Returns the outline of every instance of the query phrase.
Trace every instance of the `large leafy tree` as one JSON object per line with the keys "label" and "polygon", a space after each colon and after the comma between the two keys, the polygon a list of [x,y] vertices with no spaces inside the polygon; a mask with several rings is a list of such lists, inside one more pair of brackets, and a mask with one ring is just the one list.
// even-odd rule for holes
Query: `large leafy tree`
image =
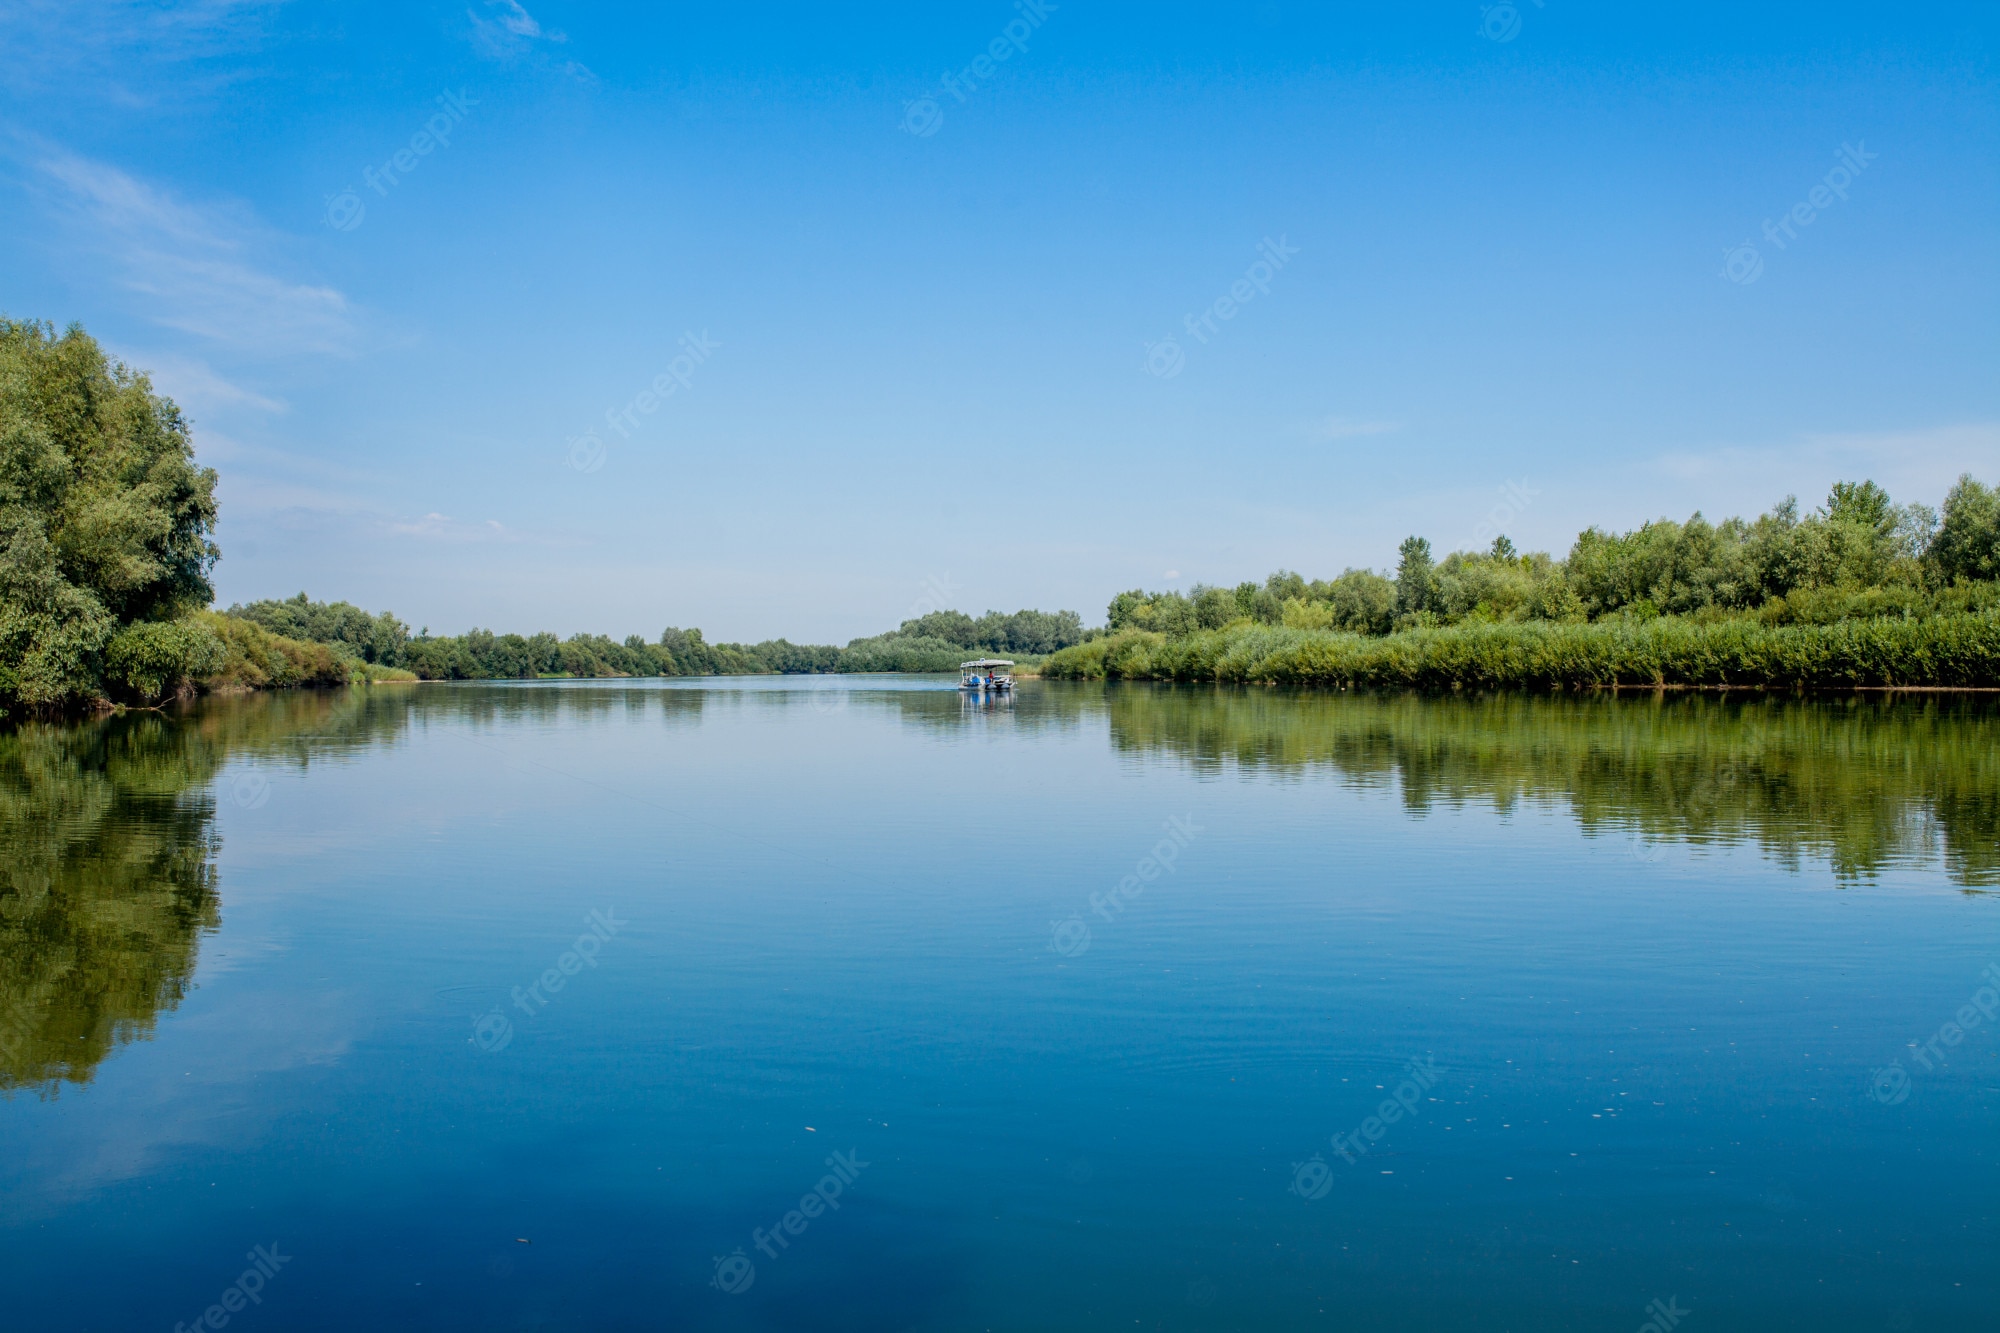
{"label": "large leafy tree", "polygon": [[1928,553],[1940,576],[1946,580],[2000,580],[2000,487],[1985,486],[1967,474],[1960,477],[1944,501],[1942,521]]}
{"label": "large leafy tree", "polygon": [[155,394],[147,377],[109,359],[94,340],[74,325],[59,337],[49,325],[0,319],[0,699],[46,710],[93,701],[111,693],[156,694],[203,670],[215,653],[215,640],[188,618],[212,599],[216,474],[196,464],[186,421],[173,402]]}

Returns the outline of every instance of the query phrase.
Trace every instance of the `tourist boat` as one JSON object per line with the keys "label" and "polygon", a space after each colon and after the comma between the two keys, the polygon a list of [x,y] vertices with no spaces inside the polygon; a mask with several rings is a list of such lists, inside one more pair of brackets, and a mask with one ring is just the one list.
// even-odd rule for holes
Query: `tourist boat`
{"label": "tourist boat", "polygon": [[960,690],[1000,693],[1011,693],[1014,683],[1011,673],[1013,661],[1004,659],[980,659],[961,663]]}

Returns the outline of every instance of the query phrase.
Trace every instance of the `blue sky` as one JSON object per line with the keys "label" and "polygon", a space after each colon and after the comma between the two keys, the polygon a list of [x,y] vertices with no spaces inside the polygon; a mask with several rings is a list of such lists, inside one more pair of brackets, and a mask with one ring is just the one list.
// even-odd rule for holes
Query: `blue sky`
{"label": "blue sky", "polygon": [[86,327],[183,405],[222,484],[220,600],[309,593],[397,611],[415,627],[655,633],[694,624],[718,638],[846,641],[933,606],[1077,608],[1094,624],[1114,591],[1387,565],[1410,531],[1454,549],[1497,515],[1519,546],[1563,551],[1584,525],[1749,512],[1862,475],[1933,505],[1962,470],[2000,481],[2000,12],[1988,6],[1410,4],[812,6],[552,3],[8,3],[0,52],[0,311]]}

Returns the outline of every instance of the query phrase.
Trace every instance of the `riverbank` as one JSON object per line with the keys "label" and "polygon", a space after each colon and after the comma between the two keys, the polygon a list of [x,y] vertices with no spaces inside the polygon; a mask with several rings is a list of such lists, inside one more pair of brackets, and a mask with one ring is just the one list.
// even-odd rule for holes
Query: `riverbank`
{"label": "riverbank", "polygon": [[1246,624],[1176,636],[1132,629],[1056,652],[1040,668],[1046,678],[1260,683],[1429,690],[1657,687],[1782,689],[1884,687],[2000,687],[2000,612],[1910,618],[1884,618],[1817,625],[1769,625],[1750,619],[1702,621],[1667,616],[1645,621],[1478,623],[1406,630],[1382,636]]}

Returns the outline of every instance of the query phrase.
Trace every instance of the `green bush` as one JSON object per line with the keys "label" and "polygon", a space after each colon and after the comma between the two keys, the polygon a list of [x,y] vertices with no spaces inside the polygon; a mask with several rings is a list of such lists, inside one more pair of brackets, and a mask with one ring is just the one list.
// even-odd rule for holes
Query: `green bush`
{"label": "green bush", "polygon": [[115,696],[154,704],[220,670],[227,654],[221,641],[198,619],[190,618],[171,622],[147,621],[131,623],[112,637],[105,651],[104,678]]}
{"label": "green bush", "polygon": [[221,660],[201,683],[207,689],[250,689],[343,686],[360,673],[360,663],[340,655],[324,644],[301,642],[277,635],[250,621],[214,612],[203,612],[199,619],[221,646]]}
{"label": "green bush", "polygon": [[936,672],[955,671],[961,662],[979,654],[963,646],[932,636],[912,636],[889,635],[877,640],[857,641],[838,653],[836,670],[852,672]]}
{"label": "green bush", "polygon": [[1580,624],[1471,622],[1375,637],[1339,632],[1244,625],[1172,638],[1133,630],[1056,653],[1042,666],[1042,675],[1054,678],[1250,682],[1433,690],[1637,686],[1816,688],[1871,686],[2000,686],[2000,611],[1911,618],[1882,617],[1825,624],[1772,625],[1748,618],[1704,621],[1674,616]]}

